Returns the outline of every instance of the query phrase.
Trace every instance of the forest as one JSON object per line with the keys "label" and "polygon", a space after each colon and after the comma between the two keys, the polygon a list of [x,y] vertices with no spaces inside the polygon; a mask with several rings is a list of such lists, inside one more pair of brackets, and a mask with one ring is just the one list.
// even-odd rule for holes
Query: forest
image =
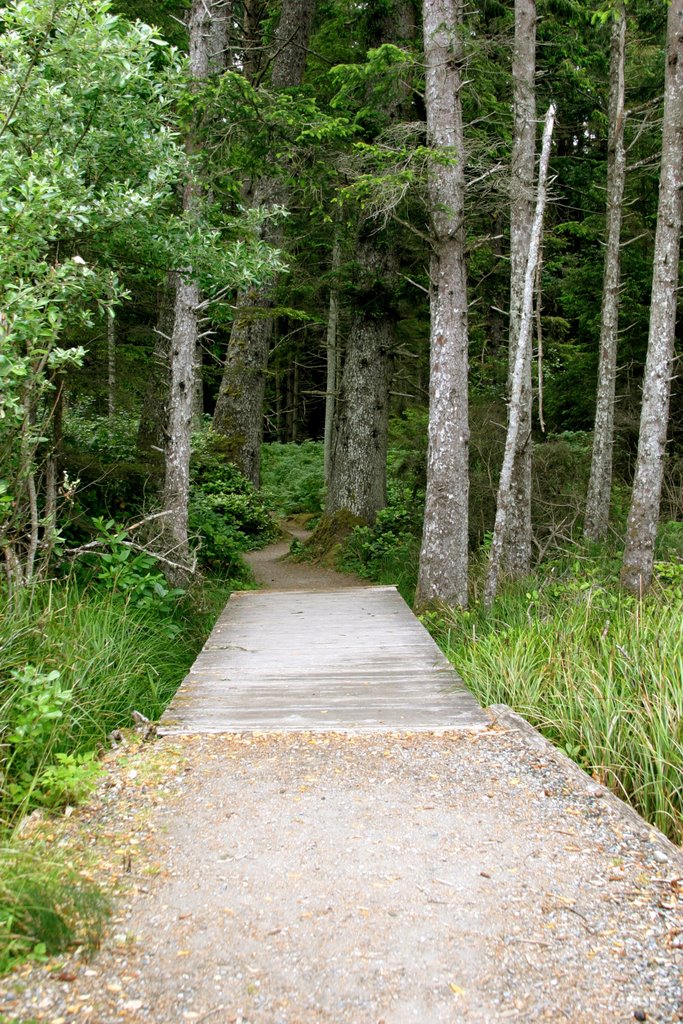
{"label": "forest", "polygon": [[[0,545],[2,552],[0,659],[0,829],[8,847],[0,858],[0,969],[45,947],[22,916],[13,836],[27,812],[62,808],[87,795],[98,775],[97,755],[112,730],[129,725],[132,708],[156,720],[188,668],[231,589],[253,585],[240,553],[276,538],[280,519],[297,515],[315,530],[291,557],[325,560],[371,581],[397,584],[483,705],[505,701],[676,842],[683,840],[683,402],[677,310],[683,162],[683,0],[488,0],[473,6],[450,0],[16,0],[0,8]],[[39,882],[69,891],[68,869],[61,864]]]}

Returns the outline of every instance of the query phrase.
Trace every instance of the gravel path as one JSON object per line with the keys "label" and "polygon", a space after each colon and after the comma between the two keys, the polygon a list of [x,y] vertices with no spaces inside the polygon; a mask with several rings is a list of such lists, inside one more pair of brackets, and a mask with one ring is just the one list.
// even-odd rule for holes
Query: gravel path
{"label": "gravel path", "polygon": [[119,893],[115,923],[103,947],[90,963],[75,953],[52,964],[24,966],[0,985],[0,1010],[8,1021],[89,1024],[382,1024],[532,1021],[615,1024],[637,1020],[664,1023],[683,1020],[683,859],[677,851],[531,733],[504,719],[481,733],[340,735],[310,733],[182,737],[112,753],[96,800],[67,819],[35,826],[65,848],[86,850]]}

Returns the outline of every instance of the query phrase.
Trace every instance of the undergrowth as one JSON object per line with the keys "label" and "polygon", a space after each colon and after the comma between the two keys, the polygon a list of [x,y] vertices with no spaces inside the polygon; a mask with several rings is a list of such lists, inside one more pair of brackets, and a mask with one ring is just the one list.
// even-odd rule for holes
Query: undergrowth
{"label": "undergrowth", "polygon": [[0,973],[24,958],[48,955],[73,945],[96,946],[107,910],[107,900],[96,885],[83,878],[66,863],[13,838],[13,832],[25,814],[33,810],[54,811],[87,798],[99,775],[98,757],[112,729],[130,725],[133,709],[153,720],[158,718],[199,651],[230,591],[228,582],[206,582],[195,592],[172,595],[154,590],[154,570],[125,562],[118,575],[108,576],[112,563],[102,562],[106,581],[95,575],[87,585],[73,579],[36,585],[14,594],[11,603],[5,594],[0,595],[0,721],[0,845],[0,913]]}
{"label": "undergrowth", "polygon": [[321,513],[323,505],[324,492],[323,443],[314,441],[306,441],[300,444],[284,444],[275,442],[263,444],[261,454],[261,495],[277,515],[283,517],[300,513]]}

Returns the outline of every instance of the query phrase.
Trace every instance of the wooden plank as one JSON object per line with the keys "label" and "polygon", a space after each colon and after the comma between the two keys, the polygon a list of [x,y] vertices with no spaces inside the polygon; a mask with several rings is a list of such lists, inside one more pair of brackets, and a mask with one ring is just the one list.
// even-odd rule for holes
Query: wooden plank
{"label": "wooden plank", "polygon": [[428,633],[393,587],[368,587],[336,591],[240,592],[232,596],[194,665],[161,720],[160,730],[163,734],[260,731],[337,731],[354,732],[392,730],[437,731],[486,728],[491,723]]}

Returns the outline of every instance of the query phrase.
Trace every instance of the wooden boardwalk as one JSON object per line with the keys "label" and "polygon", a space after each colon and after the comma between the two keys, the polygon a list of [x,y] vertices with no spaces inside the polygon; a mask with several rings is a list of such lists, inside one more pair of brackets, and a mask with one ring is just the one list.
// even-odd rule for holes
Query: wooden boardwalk
{"label": "wooden boardwalk", "polygon": [[486,728],[491,722],[394,587],[359,587],[333,591],[241,592],[233,594],[197,660],[161,720],[160,733],[175,734],[264,731],[325,731],[366,732],[388,730],[433,731]]}

